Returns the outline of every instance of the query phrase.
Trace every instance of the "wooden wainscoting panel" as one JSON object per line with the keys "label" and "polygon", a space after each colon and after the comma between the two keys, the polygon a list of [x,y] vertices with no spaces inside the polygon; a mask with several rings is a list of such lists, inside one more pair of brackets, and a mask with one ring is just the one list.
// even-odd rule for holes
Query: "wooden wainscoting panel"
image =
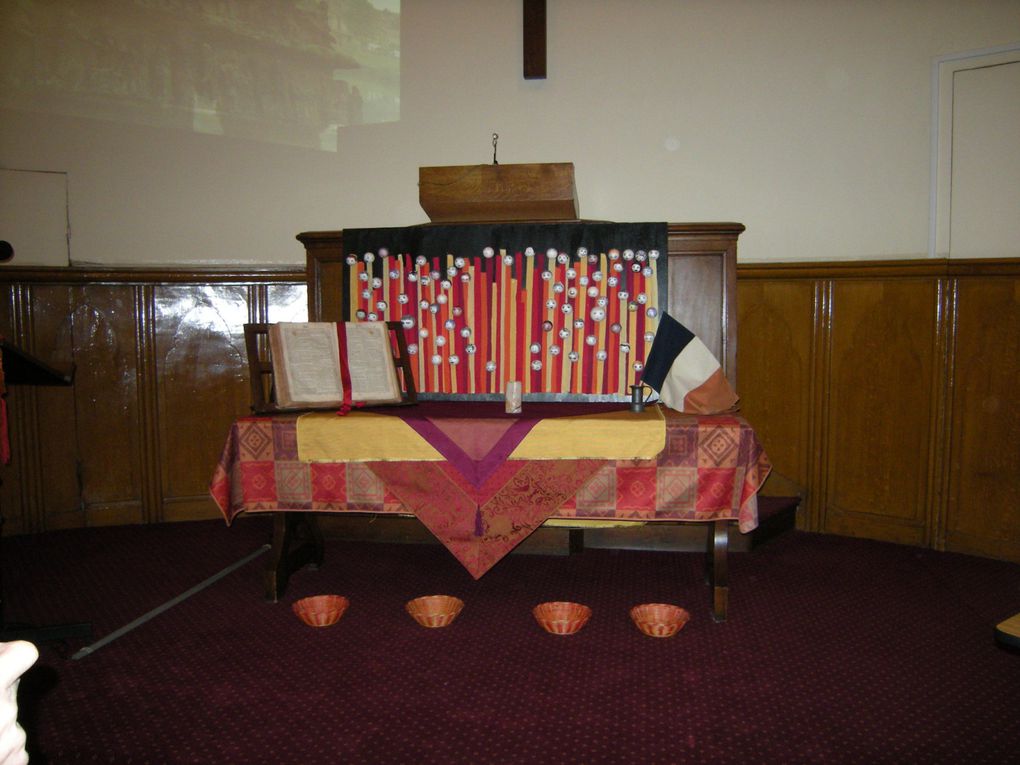
{"label": "wooden wainscoting panel", "polygon": [[86,525],[118,525],[148,521],[143,501],[145,478],[142,460],[146,435],[140,427],[143,416],[139,394],[140,354],[139,321],[140,287],[99,283],[74,286],[71,290],[72,305],[65,317],[71,335],[75,369],[74,388],[82,506],[86,515]]}
{"label": "wooden wainscoting panel", "polygon": [[951,399],[950,458],[945,533],[945,549],[1020,561],[1020,369],[1020,268],[1009,278],[959,278],[957,288],[955,363]]}
{"label": "wooden wainscoting panel", "polygon": [[[28,486],[38,483],[38,493],[26,492],[22,499],[31,501],[33,518],[32,527],[36,529],[78,527],[86,522],[84,505],[81,501],[80,484],[80,444],[74,426],[78,401],[73,387],[35,387],[13,386],[9,394],[9,400],[23,399],[34,411],[28,412],[21,402],[10,418],[13,430],[28,428],[19,434],[18,447],[22,468],[30,469],[32,476]],[[63,285],[32,285],[25,288],[33,336],[24,336],[15,344],[32,343],[26,350],[58,371],[68,374],[76,367],[73,361],[75,337],[67,317],[75,298],[70,287]]]}
{"label": "wooden wainscoting panel", "polygon": [[755,428],[773,464],[773,470],[763,489],[763,493],[782,496],[804,496],[810,480],[810,432],[814,290],[813,282],[806,280],[779,281],[749,280],[738,283],[739,335],[738,367],[741,371],[740,395],[742,412]]}
{"label": "wooden wainscoting panel", "polygon": [[243,323],[254,320],[304,320],[306,282],[302,271],[276,269],[179,271],[9,267],[0,270],[0,335],[58,369],[75,369],[73,388],[12,387],[8,394],[13,461],[0,469],[0,494],[7,535],[92,525],[128,524],[217,517],[206,489],[233,418],[248,413],[247,365],[244,356]]}
{"label": "wooden wainscoting panel", "polygon": [[[9,465],[3,466],[0,500],[5,521],[3,534],[39,532],[47,527],[47,508],[56,508],[65,525],[81,525],[85,519],[80,504],[76,472],[77,444],[73,427],[75,407],[74,393],[70,387],[39,387],[24,385],[8,385],[7,395],[9,434],[12,457]],[[70,335],[60,320],[71,303],[67,288],[41,288],[35,285],[5,285],[0,333],[9,342],[65,374],[72,370]],[[32,311],[40,311],[46,315],[35,319]]]}
{"label": "wooden wainscoting panel", "polygon": [[927,492],[931,439],[931,414],[936,403],[932,389],[937,296],[936,282],[929,279],[864,279],[836,281],[833,286],[830,361],[831,378],[825,414],[826,489],[822,520],[824,532],[872,537],[916,545],[928,543]]}
{"label": "wooden wainscoting panel", "polygon": [[300,284],[271,284],[266,286],[266,313],[264,321],[271,322],[279,322],[283,321],[296,322],[308,321],[308,307],[307,286],[304,282]]}
{"label": "wooden wainscoting panel", "polygon": [[222,444],[234,419],[250,413],[243,325],[248,319],[252,297],[250,288],[244,285],[214,284],[204,286],[172,284],[156,286],[154,293],[154,352],[159,422],[158,463],[161,467],[161,506],[156,520],[187,520],[218,517],[218,511],[208,495],[208,484],[212,468],[218,461]]}
{"label": "wooden wainscoting panel", "polygon": [[144,514],[139,489],[143,484],[140,456],[143,437],[137,426],[140,415],[137,399],[138,347],[136,341],[136,304],[134,292],[111,285],[59,284],[35,283],[25,288],[31,291],[31,324],[22,331],[20,341],[45,361],[60,369],[74,368],[74,383],[70,389],[38,389],[37,420],[20,456],[28,459],[33,448],[43,450],[37,470],[44,483],[41,512],[45,515],[39,530],[143,522]]}

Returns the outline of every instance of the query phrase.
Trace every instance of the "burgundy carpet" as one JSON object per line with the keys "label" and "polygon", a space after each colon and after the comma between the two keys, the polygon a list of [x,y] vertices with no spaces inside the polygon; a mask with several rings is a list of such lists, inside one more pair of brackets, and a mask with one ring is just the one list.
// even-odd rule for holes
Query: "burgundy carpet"
{"label": "burgundy carpet", "polygon": [[[732,554],[730,621],[712,623],[701,555],[591,550],[568,558],[512,555],[475,582],[442,547],[328,542],[325,568],[297,573],[282,603],[262,601],[263,556],[81,661],[69,657],[82,643],[43,645],[41,662],[23,680],[21,701],[33,762],[270,763],[1004,763],[1020,757],[1020,656],[994,644],[993,625],[1020,609],[1020,565],[873,542],[792,532],[750,553]],[[92,529],[2,540],[7,621],[92,621],[99,639],[253,551],[269,539],[267,519],[249,519],[229,529],[217,521],[149,527]],[[627,616],[631,605],[652,601],[675,602],[692,610],[693,620],[673,639],[655,639],[639,634]],[[554,598],[581,601],[595,610],[589,625],[572,637],[548,636],[530,617],[533,604]],[[402,610],[406,599],[435,592],[458,595],[467,606],[450,628],[421,629]],[[328,592],[348,595],[352,605],[337,626],[316,630],[302,625],[289,608],[299,596]]]}

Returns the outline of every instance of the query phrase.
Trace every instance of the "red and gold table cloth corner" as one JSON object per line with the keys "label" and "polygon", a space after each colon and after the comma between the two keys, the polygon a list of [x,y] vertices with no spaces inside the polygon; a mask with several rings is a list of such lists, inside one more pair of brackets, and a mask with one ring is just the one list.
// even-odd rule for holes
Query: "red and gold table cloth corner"
{"label": "red and gold table cloth corner", "polygon": [[228,524],[241,512],[305,511],[415,514],[477,579],[548,518],[644,521],[691,521],[736,520],[742,533],[757,527],[757,492],[772,466],[751,426],[739,415],[687,415],[665,410],[665,445],[655,459],[602,460],[596,459],[507,460],[482,482],[473,483],[447,461],[363,461],[311,462],[298,459],[297,416],[245,417],[233,423],[209,489]]}

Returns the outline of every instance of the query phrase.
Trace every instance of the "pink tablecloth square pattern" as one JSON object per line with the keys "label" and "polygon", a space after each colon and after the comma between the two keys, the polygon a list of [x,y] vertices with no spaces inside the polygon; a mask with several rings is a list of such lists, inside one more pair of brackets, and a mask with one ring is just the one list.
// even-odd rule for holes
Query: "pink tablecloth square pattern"
{"label": "pink tablecloth square pattern", "polygon": [[712,416],[682,415],[666,411],[666,447],[655,460],[538,459],[505,461],[479,483],[469,481],[454,466],[445,462],[302,462],[297,459],[295,417],[246,417],[234,422],[209,489],[228,523],[242,512],[292,511],[414,513],[477,578],[548,518],[684,521],[736,520],[742,533],[757,527],[757,492],[772,466],[748,422],[735,415]]}

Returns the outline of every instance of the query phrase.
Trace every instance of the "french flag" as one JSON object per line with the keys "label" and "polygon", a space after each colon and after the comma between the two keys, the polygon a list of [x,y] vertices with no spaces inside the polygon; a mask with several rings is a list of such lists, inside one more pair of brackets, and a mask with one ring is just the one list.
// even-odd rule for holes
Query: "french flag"
{"label": "french flag", "polygon": [[667,314],[663,313],[645,365],[641,380],[659,393],[660,400],[667,406],[680,412],[704,414],[713,414],[733,410],[739,399],[723,373],[719,362],[700,339],[685,326]]}

